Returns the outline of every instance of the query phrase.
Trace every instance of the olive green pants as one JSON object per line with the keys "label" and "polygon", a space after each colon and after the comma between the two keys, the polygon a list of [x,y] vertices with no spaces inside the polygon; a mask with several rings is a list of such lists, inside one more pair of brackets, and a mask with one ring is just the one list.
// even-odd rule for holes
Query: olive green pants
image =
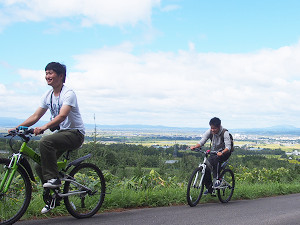
{"label": "olive green pants", "polygon": [[57,160],[63,153],[69,150],[74,150],[80,147],[84,140],[84,136],[79,130],[75,129],[69,129],[67,130],[60,130],[57,132],[50,135],[45,136],[40,140],[39,144],[39,148],[41,156],[41,165],[36,165],[36,170],[38,175],[43,183],[50,179],[57,178],[59,173],[58,174]]}

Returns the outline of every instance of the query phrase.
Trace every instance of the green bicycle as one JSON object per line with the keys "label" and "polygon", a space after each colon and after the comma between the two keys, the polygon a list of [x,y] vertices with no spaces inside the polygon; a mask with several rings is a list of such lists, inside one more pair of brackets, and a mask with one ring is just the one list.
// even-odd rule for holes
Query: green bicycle
{"label": "green bicycle", "polygon": [[[8,158],[0,158],[0,224],[3,225],[13,224],[23,216],[27,209],[31,200],[32,190],[32,186],[31,181],[35,181],[31,166],[26,158],[30,158],[40,165],[40,155],[27,145],[31,138],[34,130],[27,127],[20,127],[5,136],[11,136],[10,142],[10,146],[14,153]],[[60,188],[54,189],[44,188],[43,198],[44,202],[52,208],[60,205],[61,200],[64,200],[65,207],[71,215],[78,219],[90,217],[97,213],[102,205],[105,195],[105,180],[101,171],[96,165],[89,163],[83,163],[84,160],[91,157],[91,153],[73,161],[68,164],[67,162],[69,158],[70,151],[66,151],[63,161],[57,162],[59,170],[60,178],[63,183],[63,189],[61,193]],[[22,144],[19,150],[15,151],[12,144],[12,139],[17,136],[21,138]]]}

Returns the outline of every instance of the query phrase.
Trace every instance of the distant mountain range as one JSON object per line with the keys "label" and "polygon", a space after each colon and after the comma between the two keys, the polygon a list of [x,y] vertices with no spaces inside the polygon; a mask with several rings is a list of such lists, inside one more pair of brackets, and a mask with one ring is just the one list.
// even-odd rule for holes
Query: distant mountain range
{"label": "distant mountain range", "polygon": [[[204,128],[177,127],[160,126],[160,125],[155,126],[151,125],[137,125],[139,124],[133,125],[101,125],[97,124],[97,130],[112,130],[135,131],[139,131],[143,130],[152,131],[179,132],[194,132],[201,133],[208,129],[208,127]],[[282,125],[280,126],[275,126],[263,128],[257,128],[235,129],[230,129],[230,133],[235,133],[257,135],[291,135],[300,136],[300,128],[288,125]],[[3,117],[0,117],[0,128],[11,128],[24,121],[24,120],[20,119]],[[95,126],[94,124],[85,124],[87,130],[93,130]],[[37,122],[37,126],[41,125],[45,123],[45,121]]]}
{"label": "distant mountain range", "polygon": [[255,135],[253,134],[262,135],[291,135],[300,136],[300,128],[288,125],[277,125],[279,126],[274,126],[263,128],[257,128],[239,129],[231,129],[232,133],[250,134]]}

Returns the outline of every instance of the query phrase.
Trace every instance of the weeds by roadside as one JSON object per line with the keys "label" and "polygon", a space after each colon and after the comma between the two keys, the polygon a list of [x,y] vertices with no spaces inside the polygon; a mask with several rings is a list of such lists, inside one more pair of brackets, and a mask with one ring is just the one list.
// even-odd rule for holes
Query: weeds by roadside
{"label": "weeds by roadside", "polygon": [[[120,208],[124,209],[144,207],[156,207],[186,204],[186,182],[179,182],[174,178],[163,179],[157,172],[151,170],[149,174],[141,177],[134,177],[130,179],[119,180],[108,172],[105,174],[108,181],[108,188],[104,203],[100,211],[120,209]],[[290,182],[279,182],[275,180],[272,182],[257,181],[257,183],[247,181],[240,179],[236,181],[236,186],[232,200],[251,199],[296,193],[300,193],[300,184],[297,180]],[[36,191],[33,196],[33,199],[23,219],[27,219],[68,215],[69,215],[63,204],[53,210],[49,214],[43,215],[40,214],[40,210],[44,205],[42,198],[42,190],[37,186]],[[200,202],[203,204],[209,202],[219,202],[216,197],[208,196],[203,196]],[[269,181],[273,179],[270,178]]]}

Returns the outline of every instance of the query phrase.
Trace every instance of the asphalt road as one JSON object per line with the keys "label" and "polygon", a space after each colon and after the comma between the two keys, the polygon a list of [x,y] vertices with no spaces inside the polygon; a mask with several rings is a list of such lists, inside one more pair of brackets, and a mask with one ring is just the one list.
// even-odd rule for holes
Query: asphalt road
{"label": "asphalt road", "polygon": [[245,224],[250,225],[300,225],[300,194],[292,194],[283,196],[264,198],[253,200],[244,200],[232,201],[226,204],[218,203],[212,203],[200,204],[195,207],[189,207],[188,205],[167,207],[135,209],[118,212],[108,212],[98,214],[91,218],[78,220],[72,217],[62,217],[50,219],[23,221],[17,222],[16,225],[38,225],[43,224],[52,225],[56,224],[73,225],[80,225],[84,224],[93,225],[164,225],[197,225],[201,224],[214,225],[241,225]]}

